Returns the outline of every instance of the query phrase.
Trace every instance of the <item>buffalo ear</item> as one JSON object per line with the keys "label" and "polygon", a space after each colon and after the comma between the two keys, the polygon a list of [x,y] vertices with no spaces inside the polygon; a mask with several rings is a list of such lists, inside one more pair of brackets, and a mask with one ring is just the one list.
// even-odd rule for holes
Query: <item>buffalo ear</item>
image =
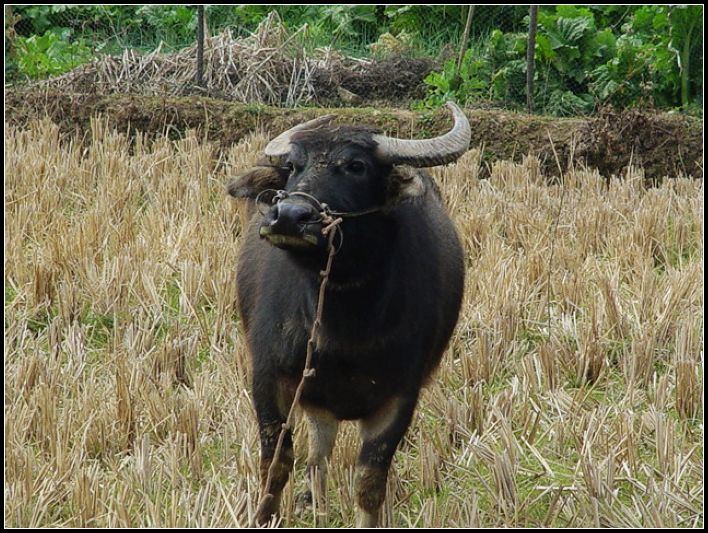
{"label": "buffalo ear", "polygon": [[422,173],[419,169],[403,165],[393,167],[389,175],[387,190],[387,204],[392,205],[404,201],[416,198],[424,195],[427,188],[427,181]]}
{"label": "buffalo ear", "polygon": [[227,187],[228,194],[236,198],[255,199],[261,191],[268,189],[274,189],[279,190],[284,188],[288,178],[288,173],[287,169],[281,167],[269,165],[264,162],[259,162],[259,164],[246,172],[230,181]]}

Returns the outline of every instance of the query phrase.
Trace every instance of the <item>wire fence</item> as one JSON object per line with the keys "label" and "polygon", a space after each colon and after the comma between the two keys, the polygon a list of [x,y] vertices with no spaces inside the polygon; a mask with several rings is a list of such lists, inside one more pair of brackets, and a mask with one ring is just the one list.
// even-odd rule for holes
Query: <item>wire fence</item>
{"label": "wire fence", "polygon": [[82,5],[26,6],[5,7],[5,83],[38,83],[81,92],[136,92],[142,94],[205,94],[245,102],[290,106],[308,104],[331,105],[356,105],[382,99],[395,104],[434,106],[451,97],[472,106],[493,106],[560,115],[587,114],[601,106],[702,107],[703,34],[701,6],[542,6],[532,13],[537,6],[183,6],[89,6]]}

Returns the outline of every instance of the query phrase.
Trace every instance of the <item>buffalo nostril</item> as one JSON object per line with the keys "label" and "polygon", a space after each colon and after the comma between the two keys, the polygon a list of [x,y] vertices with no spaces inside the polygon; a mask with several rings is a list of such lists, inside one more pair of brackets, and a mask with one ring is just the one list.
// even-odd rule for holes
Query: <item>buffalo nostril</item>
{"label": "buffalo nostril", "polygon": [[273,217],[271,224],[273,230],[284,233],[289,233],[294,234],[301,232],[301,225],[314,219],[316,214],[310,206],[293,203],[281,203],[273,207],[272,215]]}

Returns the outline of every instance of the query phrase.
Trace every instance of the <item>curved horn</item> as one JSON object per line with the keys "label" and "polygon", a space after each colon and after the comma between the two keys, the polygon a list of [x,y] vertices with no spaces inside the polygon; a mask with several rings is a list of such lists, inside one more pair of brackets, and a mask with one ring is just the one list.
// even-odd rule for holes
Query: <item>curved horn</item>
{"label": "curved horn", "polygon": [[336,116],[332,114],[327,114],[301,124],[295,126],[279,135],[270,141],[268,145],[265,147],[264,152],[267,157],[277,159],[286,156],[290,151],[290,144],[292,136],[296,133],[318,127],[333,120]]}
{"label": "curved horn", "polygon": [[470,125],[463,111],[454,102],[447,102],[447,106],[452,112],[454,120],[454,126],[448,133],[432,139],[420,140],[405,140],[387,137],[383,135],[374,135],[373,139],[378,143],[377,155],[382,161],[394,165],[407,165],[418,168],[429,167],[446,164],[455,161],[468,149],[471,136],[471,130]]}

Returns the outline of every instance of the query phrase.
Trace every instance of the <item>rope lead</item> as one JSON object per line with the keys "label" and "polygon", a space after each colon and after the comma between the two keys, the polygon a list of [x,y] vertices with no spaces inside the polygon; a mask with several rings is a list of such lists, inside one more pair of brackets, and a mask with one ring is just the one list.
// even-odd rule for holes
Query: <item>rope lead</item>
{"label": "rope lead", "polygon": [[[322,229],[322,233],[328,238],[328,256],[325,269],[319,273],[321,278],[315,316],[307,344],[306,358],[302,376],[296,390],[285,422],[281,428],[273,457],[270,464],[265,484],[256,515],[257,518],[274,497],[271,491],[273,473],[276,466],[279,462],[283,443],[286,434],[292,427],[295,407],[301,396],[304,385],[306,379],[315,375],[315,369],[311,366],[313,353],[319,327],[321,323],[326,289],[334,257],[339,248],[334,246],[334,238],[336,234],[340,234],[340,247],[342,241],[342,231],[339,226],[342,221],[341,217],[334,218],[330,212],[323,209],[320,214],[325,225]],[[324,205],[318,202],[319,206]]]}

